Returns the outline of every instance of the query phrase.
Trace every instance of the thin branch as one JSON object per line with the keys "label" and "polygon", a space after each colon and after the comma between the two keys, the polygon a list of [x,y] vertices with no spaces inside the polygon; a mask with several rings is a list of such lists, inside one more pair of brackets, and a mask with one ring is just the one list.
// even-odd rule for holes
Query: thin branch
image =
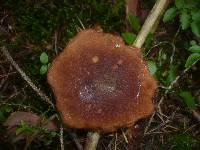
{"label": "thin branch", "polygon": [[117,142],[118,136],[116,131],[115,135],[115,139],[114,150],[117,150]]}
{"label": "thin branch", "polygon": [[61,123],[60,128],[60,144],[61,150],[64,150],[64,146],[63,133],[63,127]]}
{"label": "thin branch", "polygon": [[58,39],[58,31],[55,31],[54,38],[54,50],[56,55],[58,55],[58,45],[57,47]]}
{"label": "thin branch", "polygon": [[144,23],[137,37],[136,38],[136,39],[133,44],[133,46],[135,46],[139,48],[141,48],[145,41],[149,33],[151,32],[155,25],[159,23],[161,17],[168,5],[170,1],[171,0],[157,0],[156,4],[155,4],[147,18]]}
{"label": "thin branch", "polygon": [[81,25],[82,29],[86,30],[85,29],[85,27],[79,17],[76,15],[76,16],[78,20]]}
{"label": "thin branch", "polygon": [[1,47],[1,50],[3,54],[12,65],[19,73],[21,76],[28,84],[41,98],[44,101],[49,104],[50,104],[50,106],[54,108],[54,105],[48,96],[35,85],[31,80],[19,66],[13,59],[8,51],[5,47]]}
{"label": "thin branch", "polygon": [[200,112],[196,111],[198,110],[191,109],[191,111],[194,117],[200,122]]}

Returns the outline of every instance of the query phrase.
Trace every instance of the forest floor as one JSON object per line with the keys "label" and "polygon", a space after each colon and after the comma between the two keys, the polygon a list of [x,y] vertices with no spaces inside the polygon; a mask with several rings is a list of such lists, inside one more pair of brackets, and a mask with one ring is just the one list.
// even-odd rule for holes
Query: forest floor
{"label": "forest floor", "polygon": [[[63,49],[69,41],[76,33],[85,28],[100,28],[107,32],[124,37],[128,45],[132,41],[127,41],[125,33],[132,33],[137,34],[138,30],[133,29],[136,25],[131,26],[126,18],[125,5],[125,1],[108,1],[86,0],[80,1],[76,0],[72,1],[68,0],[54,0],[50,1],[44,0],[37,1],[25,0],[0,0],[0,74],[0,149],[10,149],[14,150],[23,149],[60,149],[61,145],[70,150],[77,149],[81,149],[79,144],[84,144],[86,137],[87,131],[71,129],[62,125],[59,119],[59,115],[55,108],[51,107],[54,100],[53,94],[47,83],[46,78],[47,67]],[[143,55],[148,64],[150,71],[157,81],[159,87],[154,99],[155,111],[152,115],[145,119],[139,121],[132,127],[128,129],[121,129],[114,133],[102,135],[98,145],[98,150],[125,150],[129,149],[156,150],[154,149],[187,150],[200,149],[200,62],[197,62],[189,67],[185,67],[186,62],[191,52],[187,50],[194,44],[198,45],[200,41],[190,30],[182,30],[177,16],[173,21],[166,23],[161,22],[153,35],[149,35],[142,49]],[[29,82],[25,81],[26,77],[30,78],[32,84],[36,85],[37,88],[47,94],[48,100],[35,92]],[[147,12],[153,7],[154,0],[147,2],[142,1],[139,8]],[[37,126],[39,121],[50,123],[48,127]],[[15,68],[13,64],[17,64],[26,75],[25,77]],[[15,112],[14,117],[9,118],[10,114]],[[11,59],[8,59],[8,55],[7,51],[10,53]],[[29,122],[20,122],[18,121],[23,119]],[[45,63],[40,59],[48,59]],[[64,145],[59,141],[64,139]],[[62,128],[64,128],[64,132],[62,134]]]}

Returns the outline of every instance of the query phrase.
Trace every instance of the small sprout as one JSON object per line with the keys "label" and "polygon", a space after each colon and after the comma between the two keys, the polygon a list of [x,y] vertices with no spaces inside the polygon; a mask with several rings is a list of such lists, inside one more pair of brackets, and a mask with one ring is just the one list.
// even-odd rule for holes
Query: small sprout
{"label": "small sprout", "polygon": [[48,56],[46,52],[43,52],[40,56],[40,62],[43,64],[47,64],[49,60]]}
{"label": "small sprout", "polygon": [[50,64],[51,63],[47,63],[49,62],[49,58],[46,52],[43,52],[40,56],[40,61],[42,64],[42,66],[40,68],[40,74],[42,75],[46,74],[47,70],[48,72],[48,68]]}
{"label": "small sprout", "polygon": [[42,75],[46,74],[46,73],[48,70],[48,66],[46,65],[42,65],[40,69],[40,74]]}
{"label": "small sprout", "polygon": [[199,60],[200,60],[200,53],[192,53],[188,58],[185,65],[186,68],[189,68]]}

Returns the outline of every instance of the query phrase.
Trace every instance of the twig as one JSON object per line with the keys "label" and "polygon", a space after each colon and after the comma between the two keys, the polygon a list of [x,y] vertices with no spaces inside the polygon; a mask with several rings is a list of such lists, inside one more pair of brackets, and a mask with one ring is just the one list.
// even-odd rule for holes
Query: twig
{"label": "twig", "polygon": [[64,142],[63,137],[63,127],[61,123],[60,128],[60,144],[61,150],[64,150],[64,143],[63,140]]}
{"label": "twig", "polygon": [[85,29],[85,27],[79,17],[76,15],[76,16],[78,20],[81,25],[82,29]]}
{"label": "twig", "polygon": [[4,28],[0,26],[0,35],[3,35],[10,36],[10,35]]}
{"label": "twig", "polygon": [[128,144],[129,142],[123,130],[121,130],[122,132],[122,134],[126,143]]}
{"label": "twig", "polygon": [[167,126],[167,125],[174,117],[178,109],[178,108],[168,117],[167,118],[164,122],[164,120],[161,121],[163,122],[158,124],[160,125],[155,128],[150,130],[148,128],[150,127],[150,123],[153,121],[151,119],[153,119],[153,116],[155,115],[155,111],[151,118],[148,125],[149,126],[146,126],[144,134],[147,135],[145,134],[150,134],[157,130],[160,131],[161,129],[159,128],[166,126]]}
{"label": "twig", "polygon": [[[0,90],[2,88],[4,84],[8,77],[7,75],[6,77],[1,80],[0,85]],[[4,68],[2,68],[4,67],[0,65],[0,71],[1,69],[4,74],[6,73],[6,72]]]}
{"label": "twig", "polygon": [[147,134],[147,130],[148,132],[150,125],[151,127],[151,123],[152,123],[156,112],[154,110],[153,114],[152,114],[147,126],[145,127],[144,134]]}
{"label": "twig", "polygon": [[58,49],[57,45],[58,41],[58,33],[59,32],[55,31],[54,38],[54,49],[56,56],[58,53]]}
{"label": "twig", "polygon": [[115,139],[114,150],[117,150],[117,142],[118,136],[116,131],[115,135]]}
{"label": "twig", "polygon": [[200,122],[200,113],[197,111],[193,109],[191,109],[191,111],[194,117]]}
{"label": "twig", "polygon": [[3,54],[7,59],[20,74],[21,76],[28,84],[41,98],[44,101],[49,104],[50,104],[50,106],[54,108],[54,104],[51,101],[49,97],[34,84],[31,80],[19,66],[13,59],[7,49],[3,46],[2,48],[1,46],[1,50]]}
{"label": "twig", "polygon": [[135,46],[139,48],[141,48],[146,39],[148,35],[152,30],[155,25],[159,23],[160,18],[164,12],[170,1],[168,0],[157,0],[156,4],[155,4],[147,18],[144,23],[137,37],[136,38],[136,39],[133,44]]}
{"label": "twig", "polygon": [[100,137],[100,134],[96,132],[88,132],[87,139],[84,149],[85,150],[96,150],[97,145]]}

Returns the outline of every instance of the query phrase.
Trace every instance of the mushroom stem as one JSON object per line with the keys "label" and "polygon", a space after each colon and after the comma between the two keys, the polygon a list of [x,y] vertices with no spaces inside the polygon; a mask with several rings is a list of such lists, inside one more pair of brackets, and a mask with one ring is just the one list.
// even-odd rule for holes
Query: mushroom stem
{"label": "mushroom stem", "polygon": [[146,19],[140,31],[137,36],[135,41],[134,41],[133,45],[139,48],[141,48],[147,37],[150,32],[154,32],[155,30],[155,26],[156,28],[158,24],[162,15],[167,7],[170,1],[171,0],[157,0],[155,4],[150,13]]}
{"label": "mushroom stem", "polygon": [[87,140],[85,144],[84,150],[96,150],[97,145],[100,137],[100,134],[96,132],[88,132],[87,136]]}

